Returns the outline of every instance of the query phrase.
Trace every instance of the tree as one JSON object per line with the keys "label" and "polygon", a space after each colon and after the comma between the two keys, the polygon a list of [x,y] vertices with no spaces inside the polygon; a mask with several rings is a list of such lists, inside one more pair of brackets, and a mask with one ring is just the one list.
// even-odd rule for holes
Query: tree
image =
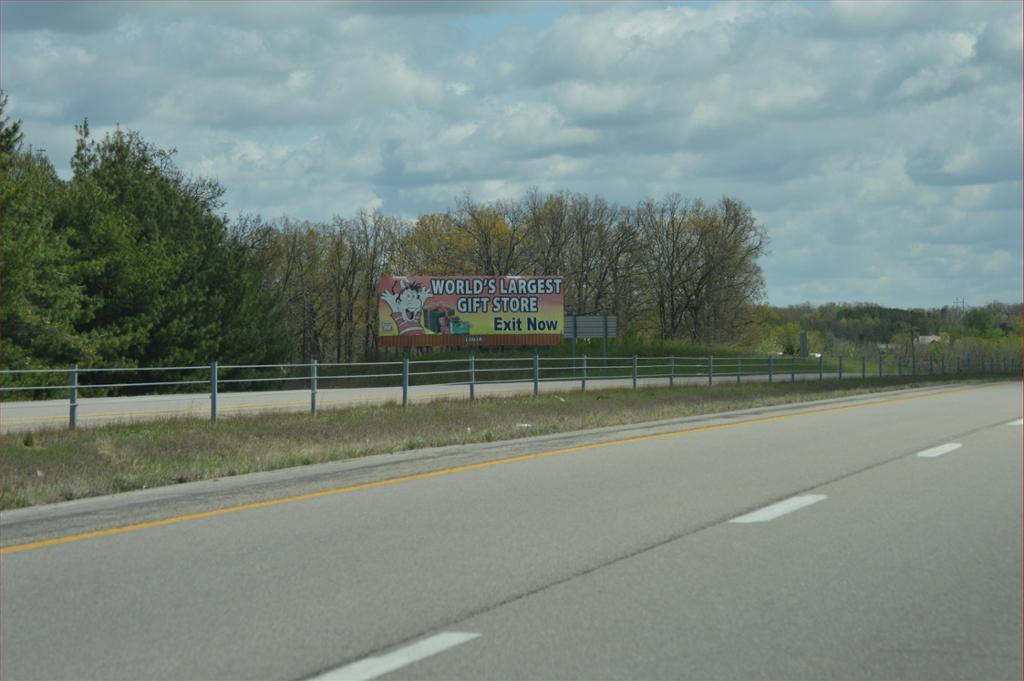
{"label": "tree", "polygon": [[414,226],[402,236],[396,252],[396,271],[406,274],[456,275],[474,273],[476,268],[474,262],[473,244],[469,235],[466,231],[456,229],[450,214],[444,213],[428,213],[419,217]]}
{"label": "tree", "polygon": [[5,116],[5,111],[7,107],[8,97],[4,91],[0,89],[0,156],[14,153],[20,150],[23,137],[21,130],[21,120],[13,121]]}
{"label": "tree", "polygon": [[[765,252],[767,241],[766,232],[756,221],[750,208],[738,200],[724,196],[703,223],[708,232],[701,241],[701,256],[698,260],[708,274],[701,277],[703,296],[691,296],[690,318],[694,323],[692,338],[717,341],[737,338],[743,328],[751,323],[752,305],[761,301],[764,291],[764,280],[758,260]],[[703,334],[698,333],[699,328],[705,329]]]}
{"label": "tree", "polygon": [[488,204],[478,204],[467,195],[458,201],[456,209],[449,218],[453,227],[467,239],[470,245],[470,263],[473,271],[466,274],[501,276],[519,274],[522,260],[521,246],[527,234],[526,214],[518,201],[498,201]]}
{"label": "tree", "polygon": [[[68,198],[54,220],[56,230],[65,236],[74,253],[74,263],[87,299],[86,312],[77,327],[92,343],[95,361],[123,365],[166,365],[203,364],[215,358],[229,362],[236,356],[271,361],[280,359],[281,345],[273,330],[281,328],[272,311],[259,302],[258,279],[252,272],[246,249],[229,235],[226,219],[217,213],[223,189],[213,181],[185,176],[173,163],[173,153],[148,144],[137,132],[118,130],[99,141],[91,138],[87,121],[77,128],[79,137],[71,164],[74,175],[68,187]],[[233,321],[264,332],[245,339],[227,325]],[[245,310],[256,317],[239,318],[238,310]]]}
{"label": "tree", "polygon": [[992,315],[985,308],[973,308],[966,313],[963,322],[965,328],[969,334],[974,335],[980,338],[988,339],[995,338],[1001,335],[999,330],[996,326]]}
{"label": "tree", "polygon": [[0,303],[0,367],[11,368],[42,367],[68,363],[92,354],[93,346],[76,328],[85,315],[85,294],[73,261],[73,252],[64,234],[54,230],[54,219],[65,199],[65,188],[50,163],[42,155],[15,150],[0,154]]}
{"label": "tree", "polygon": [[733,338],[751,319],[752,306],[760,301],[765,285],[757,260],[765,251],[767,240],[763,228],[757,224],[750,209],[739,201],[726,197],[713,207],[700,200],[685,202],[678,195],[670,194],[658,203],[649,199],[638,203],[631,216],[640,236],[647,282],[647,297],[654,310],[661,338],[678,338],[684,335],[699,341],[718,341]]}

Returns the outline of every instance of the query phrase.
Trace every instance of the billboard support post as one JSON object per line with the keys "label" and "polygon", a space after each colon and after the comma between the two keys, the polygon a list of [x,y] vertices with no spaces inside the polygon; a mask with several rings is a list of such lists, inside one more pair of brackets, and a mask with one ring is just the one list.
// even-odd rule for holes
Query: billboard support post
{"label": "billboard support post", "polygon": [[470,400],[475,399],[475,356],[470,353],[469,360],[469,394]]}
{"label": "billboard support post", "polygon": [[637,388],[638,368],[637,363],[637,356],[635,353],[632,357],[632,386],[635,391]]}

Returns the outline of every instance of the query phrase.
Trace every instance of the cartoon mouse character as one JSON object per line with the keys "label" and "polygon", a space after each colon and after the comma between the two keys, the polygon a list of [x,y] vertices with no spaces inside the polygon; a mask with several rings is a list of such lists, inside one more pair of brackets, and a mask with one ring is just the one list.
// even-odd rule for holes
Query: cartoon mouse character
{"label": "cartoon mouse character", "polygon": [[425,335],[421,320],[425,302],[432,295],[419,283],[402,278],[395,281],[390,291],[381,292],[381,299],[390,306],[391,316],[398,325],[399,335]]}

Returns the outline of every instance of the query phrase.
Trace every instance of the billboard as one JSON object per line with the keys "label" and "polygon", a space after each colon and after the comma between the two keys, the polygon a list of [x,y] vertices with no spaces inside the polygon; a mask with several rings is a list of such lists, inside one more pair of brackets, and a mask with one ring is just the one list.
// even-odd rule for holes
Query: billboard
{"label": "billboard", "polygon": [[563,285],[561,276],[388,276],[380,278],[378,287],[379,337],[381,347],[544,345],[561,343],[564,331]]}

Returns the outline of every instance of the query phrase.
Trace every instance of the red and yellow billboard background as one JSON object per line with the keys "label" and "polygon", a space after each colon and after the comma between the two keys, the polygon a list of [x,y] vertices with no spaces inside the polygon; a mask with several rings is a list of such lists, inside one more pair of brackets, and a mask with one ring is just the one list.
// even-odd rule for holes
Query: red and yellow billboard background
{"label": "red and yellow billboard background", "polygon": [[561,276],[387,276],[378,280],[379,336],[381,347],[536,345],[557,344],[563,340],[564,294]]}

